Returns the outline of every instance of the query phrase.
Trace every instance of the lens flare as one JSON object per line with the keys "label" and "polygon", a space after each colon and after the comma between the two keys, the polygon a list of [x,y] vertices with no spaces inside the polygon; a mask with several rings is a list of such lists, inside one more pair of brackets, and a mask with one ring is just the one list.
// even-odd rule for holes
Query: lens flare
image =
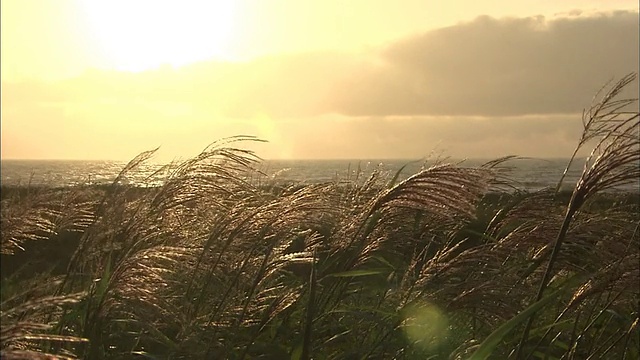
{"label": "lens flare", "polygon": [[449,325],[447,317],[438,307],[430,303],[422,303],[411,306],[406,309],[404,325],[404,331],[409,341],[413,344],[427,351],[432,351],[437,349],[448,339]]}

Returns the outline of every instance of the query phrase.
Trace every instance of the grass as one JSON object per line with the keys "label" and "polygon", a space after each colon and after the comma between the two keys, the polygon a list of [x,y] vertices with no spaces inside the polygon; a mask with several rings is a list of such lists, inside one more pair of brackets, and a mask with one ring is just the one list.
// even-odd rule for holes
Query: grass
{"label": "grass", "polygon": [[599,141],[572,191],[502,192],[510,183],[500,170],[507,157],[474,169],[443,163],[423,170],[400,182],[397,174],[375,173],[370,177],[315,185],[279,184],[258,171],[260,158],[238,145],[256,138],[241,136],[216,142],[194,158],[160,170],[169,175],[160,187],[138,188],[122,184],[155,151],[145,152],[130,162],[111,186],[54,189],[43,187],[1,188],[1,355],[5,359],[85,358],[90,359],[144,358],[149,359],[216,358],[243,359],[352,359],[383,358],[414,359],[634,359],[640,356],[638,300],[640,292],[639,194],[607,193],[612,187],[639,181],[639,112],[627,110],[636,103],[619,97],[622,89],[636,79],[633,73],[609,89],[585,112],[579,148],[591,140]]}

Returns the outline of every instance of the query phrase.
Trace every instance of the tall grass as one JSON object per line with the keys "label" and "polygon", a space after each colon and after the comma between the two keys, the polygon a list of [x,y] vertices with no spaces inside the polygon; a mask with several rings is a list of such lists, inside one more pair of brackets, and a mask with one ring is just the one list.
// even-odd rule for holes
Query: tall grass
{"label": "tall grass", "polygon": [[110,187],[2,189],[1,357],[11,359],[43,359],[53,356],[72,358],[271,358],[275,359],[346,358],[430,358],[631,359],[640,357],[638,298],[640,292],[638,196],[604,192],[613,187],[639,181],[640,140],[635,100],[619,99],[622,90],[636,79],[632,73],[595,100],[583,118],[584,130],[577,148],[598,140],[568,200],[555,190],[500,192],[515,187],[502,172],[504,162],[518,159],[503,158],[473,169],[442,162],[399,181],[399,175],[376,171],[368,178],[357,177],[318,185],[283,185],[259,171],[260,158],[238,145],[259,139],[242,136],[215,142],[195,158],[160,169],[168,176],[160,187],[138,188],[123,184],[155,151],[143,153],[125,167]]}

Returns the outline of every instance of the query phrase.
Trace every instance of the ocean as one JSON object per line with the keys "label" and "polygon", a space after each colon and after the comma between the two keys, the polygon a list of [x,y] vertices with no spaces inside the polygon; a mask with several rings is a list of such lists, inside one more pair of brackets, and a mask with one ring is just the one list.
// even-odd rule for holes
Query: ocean
{"label": "ocean", "polygon": [[[284,182],[300,182],[312,184],[339,180],[352,179],[359,173],[361,178],[368,177],[376,168],[392,175],[405,165],[399,179],[404,179],[426,167],[433,165],[434,161],[427,161],[368,159],[370,160],[265,160],[260,163],[258,168],[270,178]],[[104,184],[112,182],[126,163],[114,161],[26,160],[1,160],[1,185],[43,185],[59,187],[89,184]],[[568,159],[519,159],[506,162],[502,165],[508,168],[508,177],[516,182],[518,188],[532,190],[556,186],[568,162]],[[142,185],[147,177],[161,166],[157,164],[143,164],[138,171],[126,179],[130,184]],[[564,181],[565,187],[573,187],[582,172],[584,160],[576,158]],[[445,162],[458,164],[464,167],[480,166],[488,160],[449,160]],[[640,179],[639,183],[627,185],[616,190],[640,192]]]}

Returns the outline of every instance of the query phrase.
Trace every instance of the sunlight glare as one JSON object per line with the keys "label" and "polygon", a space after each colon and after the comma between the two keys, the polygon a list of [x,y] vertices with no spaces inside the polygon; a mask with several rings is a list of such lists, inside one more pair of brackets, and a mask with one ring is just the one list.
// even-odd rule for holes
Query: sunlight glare
{"label": "sunlight glare", "polygon": [[206,59],[228,60],[231,56],[229,49],[234,33],[234,18],[237,9],[236,2],[229,0],[212,0],[208,1],[190,0],[113,0],[111,1],[87,1],[83,3],[92,35],[99,44],[110,65],[117,70],[134,71],[141,71],[165,65],[179,66]]}

